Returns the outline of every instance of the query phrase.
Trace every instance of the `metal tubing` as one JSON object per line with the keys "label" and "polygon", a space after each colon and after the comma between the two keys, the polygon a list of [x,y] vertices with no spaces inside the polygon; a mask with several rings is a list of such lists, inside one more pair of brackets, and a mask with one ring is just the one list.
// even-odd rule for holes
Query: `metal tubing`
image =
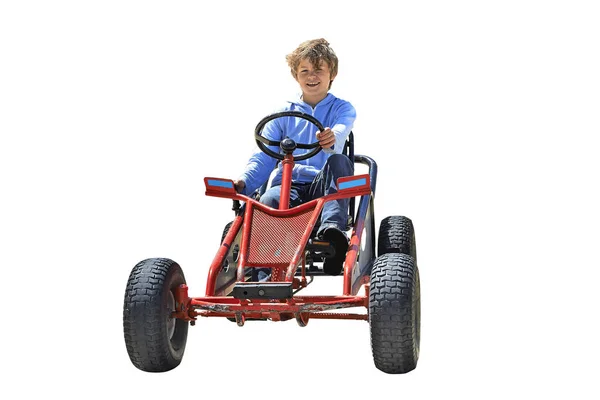
{"label": "metal tubing", "polygon": [[206,290],[206,296],[214,296],[217,277],[222,267],[223,260],[227,254],[233,241],[234,240],[243,221],[241,216],[237,216],[234,221],[220,247],[209,269]]}
{"label": "metal tubing", "polygon": [[[357,218],[351,239],[348,255],[346,259],[343,289],[343,294],[348,296],[353,294],[353,286],[352,273],[355,263],[350,261],[356,260],[356,257],[360,248],[362,234],[364,230],[368,209],[370,202],[372,196],[362,196],[357,213]],[[372,243],[367,243],[368,246],[372,246]],[[353,255],[353,259],[349,258]],[[359,277],[355,278],[359,280]]]}
{"label": "metal tubing", "polygon": [[283,167],[280,195],[279,210],[285,210],[289,209],[290,203],[290,197],[292,176],[292,172],[294,164],[294,159],[292,154],[286,154],[282,162],[282,169]]}
{"label": "metal tubing", "polygon": [[[315,208],[317,202],[321,200],[325,202],[369,194],[371,193],[372,189],[366,188],[360,188],[356,190],[346,190],[343,192],[337,192],[318,199],[315,199],[290,209],[283,210],[271,208],[247,196],[238,193],[229,195],[215,192],[207,193],[207,195],[216,197],[227,198],[241,201],[270,215],[277,217],[284,217],[296,215],[308,209]],[[374,186],[371,182],[371,188]]]}
{"label": "metal tubing", "polygon": [[[308,314],[309,319],[328,319],[351,320],[361,320],[368,321],[368,314],[333,313],[323,313],[315,312],[317,313],[302,313],[304,314]],[[198,311],[194,311],[194,317],[222,317],[235,318],[236,313],[217,312],[202,310]],[[267,319],[270,317],[270,313],[254,312],[245,312],[244,315],[246,321],[254,319]]]}
{"label": "metal tubing", "polygon": [[378,168],[376,162],[371,158],[367,156],[361,155],[354,155],[355,162],[367,165],[369,168],[369,172],[371,187],[371,193],[375,194],[376,185],[377,171]]}
{"label": "metal tubing", "polygon": [[247,204],[246,211],[244,215],[244,223],[242,237],[241,241],[240,258],[239,263],[237,269],[237,281],[241,282],[245,281],[245,270],[244,270],[246,262],[248,243],[250,236],[250,229],[253,213],[253,203]]}
{"label": "metal tubing", "polygon": [[337,313],[310,313],[309,316],[310,319],[332,319],[355,320],[361,320],[368,321],[368,314],[359,314]]}
{"label": "metal tubing", "polygon": [[323,199],[317,199],[317,204],[315,210],[314,210],[308,225],[304,232],[300,242],[300,246],[293,257],[287,268],[285,280],[289,282],[292,281],[295,274],[300,259],[303,255],[305,246],[309,239],[315,225],[321,212],[324,203]]}
{"label": "metal tubing", "polygon": [[[196,298],[189,299],[189,308],[221,313],[230,313],[240,312],[244,313],[253,312],[258,312],[275,314],[279,314],[303,312],[317,312],[344,308],[357,307],[362,307],[366,305],[364,296],[300,296],[290,300],[288,303],[278,303],[265,300],[254,302],[241,301],[235,298],[224,296],[214,296],[216,297]],[[200,315],[201,313],[196,310],[190,310],[190,315]]]}

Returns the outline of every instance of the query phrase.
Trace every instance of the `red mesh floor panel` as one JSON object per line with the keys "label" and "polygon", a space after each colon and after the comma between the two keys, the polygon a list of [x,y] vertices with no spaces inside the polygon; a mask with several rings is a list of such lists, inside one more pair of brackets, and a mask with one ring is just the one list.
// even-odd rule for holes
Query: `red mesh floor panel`
{"label": "red mesh floor panel", "polygon": [[277,217],[271,216],[256,208],[253,211],[248,254],[248,263],[267,266],[276,264],[289,263],[292,259],[299,245],[303,234],[308,225],[314,209],[310,209],[300,214],[290,217]]}

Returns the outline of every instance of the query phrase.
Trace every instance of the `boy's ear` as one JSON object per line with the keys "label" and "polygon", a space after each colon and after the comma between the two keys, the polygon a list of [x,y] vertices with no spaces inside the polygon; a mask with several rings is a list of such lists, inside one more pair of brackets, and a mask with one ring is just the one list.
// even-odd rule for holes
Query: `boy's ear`
{"label": "boy's ear", "polygon": [[337,75],[333,74],[330,77],[329,89],[330,88],[331,88],[333,82],[336,76]]}

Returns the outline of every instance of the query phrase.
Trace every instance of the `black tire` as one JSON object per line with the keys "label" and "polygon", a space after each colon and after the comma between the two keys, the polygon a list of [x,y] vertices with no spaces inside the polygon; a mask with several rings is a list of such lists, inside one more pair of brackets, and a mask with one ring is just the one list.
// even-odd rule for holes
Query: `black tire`
{"label": "black tire", "polygon": [[403,216],[391,216],[382,220],[379,231],[378,242],[378,256],[390,253],[397,253],[408,254],[417,260],[415,235],[412,221],[408,218]]}
{"label": "black tire", "polygon": [[420,288],[419,273],[414,259],[406,254],[390,253],[378,257],[373,264],[370,283],[369,306],[369,319],[372,351],[375,365],[381,371],[392,374],[399,374],[406,373],[416,368],[419,355],[420,343]]}
{"label": "black tire", "polygon": [[182,359],[186,344],[189,323],[183,320],[170,318],[171,312],[175,310],[174,290],[180,285],[186,283],[181,267],[175,262],[169,259],[161,258],[151,258],[138,263],[131,272],[125,293],[123,316],[124,336],[127,349],[131,361],[138,369],[149,372],[161,372],[168,371],[178,366]]}
{"label": "black tire", "polygon": [[225,225],[227,226],[225,226],[222,234],[222,238],[220,243],[224,243],[223,242],[228,232],[233,224],[233,221],[230,222]]}

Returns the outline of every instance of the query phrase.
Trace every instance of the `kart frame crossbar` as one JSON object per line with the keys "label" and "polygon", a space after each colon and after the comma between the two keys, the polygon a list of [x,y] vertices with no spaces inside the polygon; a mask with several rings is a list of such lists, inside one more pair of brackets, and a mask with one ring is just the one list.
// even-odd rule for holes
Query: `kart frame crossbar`
{"label": "kart frame crossbar", "polygon": [[367,314],[339,313],[323,313],[328,311],[354,307],[368,307],[368,285],[365,286],[365,295],[347,296],[297,296],[287,299],[239,299],[229,296],[213,296],[188,298],[188,286],[184,284],[175,289],[176,310],[172,316],[183,320],[192,321],[199,317],[224,317],[258,319],[285,320],[294,317],[329,319],[343,319],[368,320]]}

